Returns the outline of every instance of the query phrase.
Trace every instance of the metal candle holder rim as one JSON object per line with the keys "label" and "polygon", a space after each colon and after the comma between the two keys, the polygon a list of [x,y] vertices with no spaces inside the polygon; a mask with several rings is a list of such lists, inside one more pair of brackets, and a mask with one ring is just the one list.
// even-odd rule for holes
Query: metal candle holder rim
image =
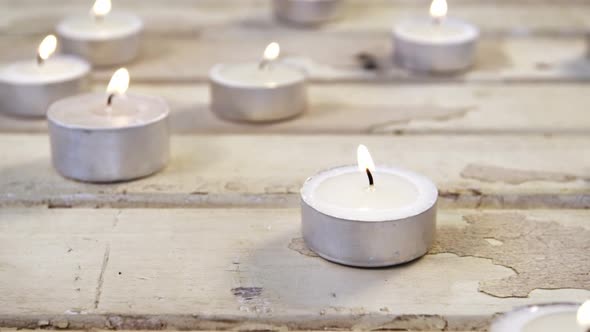
{"label": "metal candle holder rim", "polygon": [[[77,61],[86,68],[80,72],[70,76],[64,77],[56,77],[51,80],[43,81],[25,81],[7,80],[0,76],[0,83],[15,85],[30,86],[43,86],[63,84],[65,82],[74,80],[82,78],[90,74],[91,69],[91,65],[85,60],[79,57],[70,55],[58,54],[59,58],[67,59]],[[52,61],[50,59],[46,61]]]}
{"label": "metal candle holder rim", "polygon": [[[442,45],[440,46],[451,45],[462,44],[470,40],[476,40],[480,37],[480,32],[478,28],[474,25],[468,23],[464,21],[457,19],[450,19],[454,23],[469,28],[470,36],[460,38],[442,41],[425,40],[411,39],[412,43],[416,44],[425,45]],[[413,20],[407,19],[393,26],[392,33],[399,38],[408,40],[403,34],[399,33],[401,27],[405,24]]]}
{"label": "metal candle holder rim", "polygon": [[[393,220],[390,218],[385,218],[377,220],[360,220],[348,218],[345,216],[335,216],[327,214],[314,204],[308,201],[308,197],[303,192],[306,186],[313,178],[325,173],[342,168],[350,169],[348,168],[358,168],[358,165],[344,165],[342,166],[337,166],[325,169],[307,178],[300,190],[301,199],[309,206],[321,214],[337,218],[342,221],[349,222],[365,222],[373,224],[382,223],[388,223]],[[430,204],[426,204],[411,215],[405,215],[403,218],[395,219],[396,222],[402,222],[407,219],[417,216],[427,211],[437,203],[438,199],[438,190],[432,181],[421,174],[397,167],[384,165],[376,165],[376,168],[392,168],[400,171],[404,173],[410,174],[421,178],[432,185],[433,188],[436,192],[436,199]]]}
{"label": "metal candle holder rim", "polygon": [[144,24],[140,17],[134,14],[127,12],[114,12],[107,15],[123,16],[131,20],[132,23],[135,23],[128,30],[121,33],[104,36],[100,35],[73,35],[66,32],[64,34],[63,25],[70,19],[76,18],[79,16],[72,15],[65,18],[64,20],[60,21],[56,27],[56,31],[60,36],[75,40],[84,41],[108,41],[116,39],[122,39],[136,34],[140,32],[144,29]]}
{"label": "metal candle holder rim", "polygon": [[[549,303],[533,304],[529,305],[519,306],[502,314],[496,319],[492,322],[491,327],[502,327],[502,330],[491,330],[495,332],[506,331],[508,332],[513,331],[520,331],[523,326],[531,320],[520,321],[514,322],[512,319],[510,322],[510,330],[505,330],[507,329],[503,326],[509,319],[509,317],[522,314],[531,313],[530,310],[536,307],[538,308],[558,306],[563,309],[568,308],[576,309],[583,304],[582,303],[570,302],[553,302]],[[557,310],[553,313],[563,312],[565,310]]]}
{"label": "metal candle holder rim", "polygon": [[212,67],[209,72],[209,79],[215,83],[219,84],[233,88],[247,90],[258,90],[262,88],[269,89],[276,89],[289,86],[303,82],[307,82],[307,74],[305,70],[296,66],[283,63],[284,62],[278,62],[282,65],[290,68],[300,72],[302,76],[301,79],[293,80],[287,82],[283,82],[272,86],[259,86],[240,83],[233,81],[225,79],[218,73],[229,64],[217,64]]}
{"label": "metal candle holder rim", "polygon": [[[100,128],[88,127],[77,125],[73,125],[65,123],[60,122],[53,118],[49,116],[52,109],[54,105],[58,104],[62,101],[66,100],[74,97],[70,97],[57,101],[51,105],[48,109],[47,120],[58,126],[70,129],[83,131],[85,130],[100,131],[104,132],[111,131],[117,131],[123,129],[130,129],[147,126],[161,121],[169,116],[170,112],[170,108],[166,101],[162,98],[158,96],[153,96],[130,93],[125,94],[129,96],[134,96],[151,99],[155,102],[159,103],[164,109],[163,113],[157,117],[146,122],[118,127],[108,128]],[[100,95],[104,93],[91,93],[95,95]]]}

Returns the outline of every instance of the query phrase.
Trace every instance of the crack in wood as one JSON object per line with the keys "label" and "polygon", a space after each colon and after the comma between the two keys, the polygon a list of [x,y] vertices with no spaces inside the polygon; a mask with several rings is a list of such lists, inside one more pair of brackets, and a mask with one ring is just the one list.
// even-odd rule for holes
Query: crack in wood
{"label": "crack in wood", "polygon": [[554,172],[531,170],[523,170],[490,165],[473,163],[466,166],[461,173],[461,177],[469,179],[473,179],[485,182],[502,182],[515,185],[521,184],[526,182],[537,181],[562,182],[569,182],[577,180],[586,180],[590,179],[571,174],[558,172]]}
{"label": "crack in wood", "polygon": [[103,257],[100,273],[97,282],[96,291],[95,289],[94,305],[94,309],[98,309],[99,304],[102,293],[102,291],[104,280],[105,271],[106,271],[108,265],[110,254],[110,244],[107,244],[105,250]]}

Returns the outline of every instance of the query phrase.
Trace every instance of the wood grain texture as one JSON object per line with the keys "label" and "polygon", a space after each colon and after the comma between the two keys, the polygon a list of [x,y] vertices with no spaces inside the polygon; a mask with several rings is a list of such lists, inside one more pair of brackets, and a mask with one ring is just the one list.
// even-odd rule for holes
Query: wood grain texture
{"label": "wood grain texture", "polygon": [[[394,65],[391,56],[391,39],[387,30],[380,32],[339,33],[293,32],[277,34],[271,31],[261,32],[235,29],[218,31],[193,37],[153,37],[144,39],[142,53],[134,63],[128,65],[133,81],[150,83],[207,82],[209,69],[217,63],[232,63],[248,61],[258,61],[265,46],[272,40],[277,40],[282,44],[283,61],[308,71],[310,81],[320,83],[355,82],[380,82],[403,83],[430,82],[474,82],[493,83],[516,82],[587,82],[590,78],[590,61],[586,56],[587,43],[584,37],[566,38],[495,38],[485,39],[480,42],[476,57],[476,64],[470,71],[450,76],[431,76],[409,72]],[[41,37],[1,36],[0,43],[12,46],[0,54],[0,64],[33,56]],[[376,72],[362,69],[357,57],[361,53],[369,53],[376,57],[380,67]],[[96,80],[107,82],[114,69],[93,70],[92,77]]]}
{"label": "wood grain texture", "polygon": [[[263,0],[171,1],[118,0],[115,4],[115,9],[135,12],[145,20],[147,33],[151,35],[192,35],[227,27],[260,32],[271,30],[292,30],[292,28],[276,23],[270,13],[270,1]],[[489,1],[459,0],[450,3],[450,14],[478,25],[485,34],[516,35],[581,35],[588,29],[590,18],[590,7],[584,0],[538,1],[519,0],[515,1]],[[341,18],[320,28],[325,31],[388,31],[395,22],[407,17],[426,16],[430,0],[416,1],[354,0],[344,2]],[[4,9],[1,15],[0,34],[44,34],[51,30],[62,17],[73,14],[86,14],[91,7],[92,1],[54,0],[50,2],[3,0],[0,5]]]}
{"label": "wood grain texture", "polygon": [[[172,159],[165,170],[153,176],[132,182],[106,185],[92,185],[66,180],[57,175],[50,164],[48,141],[47,136],[1,135],[0,150],[4,151],[4,160],[0,169],[0,205],[99,206],[137,207],[244,206],[266,206],[293,207],[298,205],[298,190],[305,179],[322,169],[356,162],[356,148],[359,143],[367,144],[377,163],[405,167],[427,175],[439,186],[442,206],[493,207],[527,207],[590,208],[590,187],[585,179],[590,165],[588,159],[580,157],[590,153],[586,136],[549,137],[529,136],[414,136],[403,137],[345,136],[279,136],[275,135],[223,136],[181,136],[172,138]],[[577,175],[570,181],[538,181],[535,177],[518,185],[509,185],[502,181],[481,181],[472,177],[462,177],[462,172],[472,164],[510,168],[534,173],[540,171]]]}
{"label": "wood grain texture", "polygon": [[[0,289],[0,325],[16,327],[36,327],[40,320],[59,323],[70,328],[167,329],[239,328],[249,326],[298,329],[342,328],[347,329],[404,329],[429,330],[483,329],[495,313],[508,310],[514,306],[550,301],[582,301],[590,295],[588,290],[563,289],[557,290],[534,290],[528,298],[497,298],[478,291],[478,283],[513,276],[513,270],[474,256],[459,257],[448,253],[432,255],[399,267],[373,270],[344,267],[317,258],[302,255],[288,248],[289,241],[300,236],[298,209],[260,210],[251,209],[145,210],[83,210],[3,209],[0,215],[0,256],[2,285]],[[512,211],[533,220],[546,221],[553,220],[562,228],[580,227],[590,231],[587,211]],[[438,227],[468,227],[461,217],[480,213],[472,210],[458,211],[440,212]],[[485,218],[493,218],[496,212],[488,211]],[[556,234],[553,241],[568,241]]]}
{"label": "wood grain texture", "polygon": [[[590,102],[588,87],[583,84],[545,84],[493,85],[429,84],[392,86],[386,85],[349,84],[311,85],[308,90],[310,102],[308,112],[300,117],[289,121],[266,124],[251,124],[227,122],[219,119],[210,112],[208,86],[204,84],[173,84],[168,85],[132,84],[131,91],[137,93],[163,96],[171,106],[171,127],[174,134],[251,134],[262,133],[285,134],[372,134],[376,135],[403,134],[419,135],[426,134],[454,135],[461,134],[480,135],[484,134],[493,135],[573,135],[590,133],[590,119],[587,107]],[[48,131],[45,120],[33,120],[0,115],[0,132],[29,133]],[[96,83],[93,90],[103,91],[106,84]]]}

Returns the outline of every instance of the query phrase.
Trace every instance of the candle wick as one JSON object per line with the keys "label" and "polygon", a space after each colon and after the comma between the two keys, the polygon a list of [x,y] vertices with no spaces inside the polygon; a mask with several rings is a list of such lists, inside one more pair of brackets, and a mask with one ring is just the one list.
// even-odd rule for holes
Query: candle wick
{"label": "candle wick", "polygon": [[113,99],[115,95],[116,94],[113,93],[109,94],[109,95],[107,99],[107,106],[109,106],[110,107],[112,103]]}
{"label": "candle wick", "polygon": [[38,66],[42,66],[44,63],[44,59],[39,55],[41,54],[37,53],[36,57],[36,61],[38,65]]}
{"label": "candle wick", "polygon": [[268,69],[270,63],[271,62],[265,59],[263,59],[259,64],[259,70],[263,70]]}
{"label": "candle wick", "polygon": [[444,17],[437,16],[432,18],[434,25],[439,26],[441,25],[444,18]]}
{"label": "candle wick", "polygon": [[371,172],[368,168],[366,168],[366,172],[369,180],[369,184],[372,188],[374,185],[374,181],[373,176]]}

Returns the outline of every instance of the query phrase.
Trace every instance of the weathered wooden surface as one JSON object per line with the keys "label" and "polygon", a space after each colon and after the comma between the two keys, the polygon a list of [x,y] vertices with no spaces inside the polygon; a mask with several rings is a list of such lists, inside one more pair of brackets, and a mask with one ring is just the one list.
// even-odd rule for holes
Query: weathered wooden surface
{"label": "weathered wooden surface", "polygon": [[[559,242],[571,244],[574,238],[562,234],[578,233],[578,237],[587,236],[589,212],[578,210],[490,211],[456,210],[439,212],[439,252],[398,268],[360,269],[345,267],[303,254],[290,248],[290,242],[300,237],[298,209],[257,209],[91,210],[2,209],[0,216],[1,270],[0,325],[32,328],[44,320],[74,328],[160,329],[164,328],[197,329],[242,327],[306,329],[338,328],[353,329],[392,329],[447,330],[484,328],[494,314],[519,305],[554,300],[581,301],[590,295],[588,290],[565,289],[553,290],[534,289],[527,298],[500,298],[488,295],[479,290],[486,282],[514,277],[534,267],[502,265],[493,262],[503,256],[501,239],[507,246],[536,239],[519,235],[523,230],[516,221],[512,238],[495,237],[493,232],[480,239],[483,250],[477,255],[455,254],[452,248],[445,252],[444,243],[449,235],[443,231],[473,227],[462,219],[467,216],[479,224],[478,216],[500,221],[510,215],[519,215],[533,223],[552,224],[550,247]],[[534,260],[540,255],[561,256],[560,252],[533,246],[519,254]],[[466,231],[464,236],[454,239],[455,243],[469,243],[478,239],[477,233]],[[550,275],[562,268],[558,263],[538,272]],[[590,268],[587,261],[579,261],[577,266],[582,272]],[[495,249],[486,253],[485,246]]]}
{"label": "weathered wooden surface", "polygon": [[[402,166],[427,175],[439,186],[443,206],[498,207],[563,207],[590,208],[588,179],[589,159],[581,157],[590,154],[587,136],[550,137],[528,136],[411,136],[404,137],[346,136],[181,136],[172,138],[172,158],[167,168],[154,176],[131,182],[106,185],[91,185],[63,179],[53,169],[50,164],[48,140],[47,136],[1,135],[0,150],[4,151],[0,182],[0,205],[24,205],[76,206],[80,204],[91,206],[292,206],[298,205],[298,190],[305,179],[320,170],[342,164],[356,163],[356,147],[360,142],[369,146],[377,163]],[[509,184],[514,179],[508,175],[513,171],[521,171],[521,184]],[[301,161],[293,164],[293,157]],[[539,179],[539,172],[546,175]]]}
{"label": "weathered wooden surface", "polygon": [[[394,65],[391,59],[391,44],[388,30],[377,32],[327,33],[293,32],[281,33],[235,30],[223,30],[192,37],[161,37],[145,38],[141,58],[128,66],[134,82],[162,83],[189,82],[207,82],[209,69],[216,63],[242,62],[246,60],[255,61],[259,59],[264,48],[270,41],[277,40],[282,44],[283,61],[299,66],[308,72],[312,81],[323,83],[352,82],[422,82],[426,81],[455,82],[484,82],[488,83],[546,81],[552,82],[573,81],[588,81],[590,77],[590,61],[585,58],[586,42],[584,38],[494,38],[482,40],[479,46],[475,66],[472,70],[460,75],[433,77],[410,73]],[[41,37],[0,36],[0,43],[12,46],[0,54],[0,63],[33,56]],[[381,67],[377,72],[363,70],[357,60],[357,55],[364,52],[376,55]],[[113,69],[104,69],[93,72],[94,79],[106,82],[112,74]]]}
{"label": "weathered wooden surface", "polygon": [[[478,24],[485,34],[534,35],[563,35],[582,34],[588,29],[590,20],[590,7],[585,0],[535,1],[526,0],[508,1],[504,0],[496,1],[458,0],[449,2],[449,14]],[[261,32],[277,26],[270,14],[270,2],[266,0],[200,1],[175,0],[171,1],[118,0],[114,2],[114,8],[136,12],[145,19],[148,34],[161,35],[195,34],[207,30],[213,31],[223,27],[234,27],[244,30],[255,30]],[[346,31],[357,30],[378,31],[389,30],[394,23],[405,17],[422,16],[427,15],[430,1],[388,0],[354,0],[345,2],[341,19],[320,28],[327,31]],[[0,4],[3,8],[11,8],[1,12],[0,34],[43,34],[50,30],[66,14],[87,13],[93,1],[55,0],[49,2],[9,0],[2,0]],[[285,31],[290,28],[282,27]]]}
{"label": "weathered wooden surface", "polygon": [[[171,127],[176,135],[172,139],[172,159],[166,170],[135,182],[100,185],[86,184],[63,179],[51,168],[45,121],[0,117],[0,327],[76,329],[283,330],[485,330],[495,314],[523,304],[562,301],[581,301],[590,297],[588,253],[590,193],[589,100],[590,61],[588,57],[590,5],[587,0],[450,0],[450,14],[477,24],[483,32],[474,69],[463,74],[437,77],[413,74],[392,65],[389,31],[394,23],[405,17],[426,15],[429,0],[346,0],[342,18],[315,29],[300,29],[274,22],[267,0],[116,0],[113,7],[138,13],[147,23],[142,57],[130,65],[133,92],[164,96],[172,106]],[[305,178],[324,168],[356,162],[355,149],[360,142],[369,146],[377,162],[410,168],[431,177],[438,184],[441,198],[437,241],[427,257],[397,268],[369,270],[340,267],[316,257],[302,244],[299,232],[298,190]],[[233,124],[216,119],[208,109],[207,72],[214,63],[258,59],[264,46],[272,40],[280,41],[285,61],[304,67],[311,75],[309,113],[292,121],[263,125]],[[88,13],[92,0],[0,0],[0,63],[33,56],[39,40],[66,14]],[[380,68],[374,72],[362,70],[356,57],[361,51],[376,56]],[[93,71],[93,90],[103,90],[113,69]]]}
{"label": "weathered wooden surface", "polygon": [[[590,120],[587,107],[590,103],[590,94],[585,84],[560,85],[556,84],[533,84],[499,85],[425,84],[392,86],[388,85],[346,84],[314,85],[309,88],[310,105],[307,113],[295,120],[268,124],[241,124],[224,121],[215,117],[209,108],[208,86],[204,84],[132,84],[131,92],[162,96],[169,102],[172,112],[170,121],[173,132],[182,134],[259,133],[290,134],[373,134],[377,135],[396,134],[441,134],[536,135],[577,135],[590,133]],[[43,120],[33,120],[0,115],[0,132],[47,132],[47,123]],[[101,83],[93,85],[95,91],[104,91],[106,85]]]}

